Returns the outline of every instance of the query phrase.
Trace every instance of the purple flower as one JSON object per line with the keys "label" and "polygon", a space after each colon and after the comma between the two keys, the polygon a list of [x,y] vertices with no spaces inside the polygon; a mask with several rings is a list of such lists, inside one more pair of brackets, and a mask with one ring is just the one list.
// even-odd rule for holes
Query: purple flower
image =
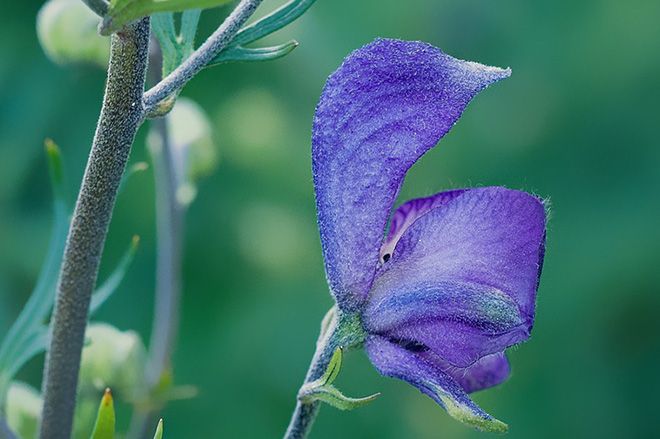
{"label": "purple flower", "polygon": [[[405,380],[435,400],[455,418],[480,429],[502,431],[506,425],[488,415],[468,397],[468,393],[496,385],[506,379],[510,371],[504,349],[528,339],[533,324],[536,295],[544,252],[546,214],[541,200],[530,194],[498,187],[453,190],[403,203],[392,215],[392,209],[408,169],[450,130],[472,98],[489,84],[509,76],[510,71],[455,59],[427,43],[380,39],[350,54],[338,70],[329,77],[316,111],[313,132],[313,175],[316,194],[319,226],[328,281],[341,315],[358,315],[365,333],[364,344],[369,357],[381,374]],[[390,217],[389,233],[383,238]]]}

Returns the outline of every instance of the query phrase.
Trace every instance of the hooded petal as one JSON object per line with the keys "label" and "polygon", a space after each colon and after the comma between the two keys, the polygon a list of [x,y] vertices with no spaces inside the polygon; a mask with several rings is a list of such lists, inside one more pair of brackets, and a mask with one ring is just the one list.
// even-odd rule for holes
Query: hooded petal
{"label": "hooded petal", "polygon": [[497,432],[507,431],[507,425],[494,418],[485,412],[472,401],[461,387],[453,378],[431,362],[428,361],[418,354],[378,336],[370,336],[366,342],[365,348],[371,361],[379,372],[383,375],[403,380],[418,388],[422,392],[429,396],[448,411],[449,415],[466,424],[481,430]]}
{"label": "hooded petal", "polygon": [[384,264],[379,272],[364,312],[364,321],[367,331],[420,344],[428,348],[452,365],[462,368],[468,367],[486,355],[497,353],[528,338],[533,322],[535,297],[543,258],[545,234],[545,210],[540,199],[526,193],[500,188],[470,189],[421,216],[402,234],[389,261]]}
{"label": "hooded petal", "polygon": [[317,108],[314,121],[312,159],[319,225],[327,275],[331,289],[340,306],[354,308],[366,298],[374,277],[387,220],[407,170],[419,157],[436,144],[458,119],[467,104],[478,92],[490,84],[509,75],[509,71],[455,59],[426,43],[379,39],[349,55],[340,68],[329,77]]}

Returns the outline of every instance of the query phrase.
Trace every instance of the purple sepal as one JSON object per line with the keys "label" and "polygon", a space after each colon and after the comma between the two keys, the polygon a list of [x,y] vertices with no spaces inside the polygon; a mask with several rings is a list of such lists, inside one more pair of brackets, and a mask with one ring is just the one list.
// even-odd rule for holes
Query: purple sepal
{"label": "purple sepal", "polygon": [[327,275],[331,290],[341,308],[356,310],[366,298],[376,271],[386,223],[406,172],[418,158],[435,145],[456,122],[466,106],[476,94],[490,84],[509,75],[510,71],[455,59],[427,43],[380,39],[348,55],[341,67],[329,77],[316,111],[313,129],[312,163],[320,233]]}

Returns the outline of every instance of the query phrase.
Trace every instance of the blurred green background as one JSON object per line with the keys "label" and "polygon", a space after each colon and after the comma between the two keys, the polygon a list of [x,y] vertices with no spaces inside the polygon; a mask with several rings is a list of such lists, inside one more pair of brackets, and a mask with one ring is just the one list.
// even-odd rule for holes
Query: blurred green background
{"label": "blurred green background", "polygon": [[[514,69],[512,77],[479,95],[452,132],[413,168],[402,191],[401,200],[449,188],[473,185],[500,185],[532,191],[552,201],[546,262],[539,294],[537,322],[530,342],[511,351],[512,378],[497,388],[476,394],[475,399],[489,412],[510,424],[509,438],[591,437],[610,438],[660,437],[657,396],[660,392],[660,152],[657,127],[660,120],[660,4],[657,0],[511,1],[473,0],[320,0],[295,24],[275,35],[270,41],[300,40],[301,46],[284,59],[264,64],[231,64],[204,71],[182,93],[200,103],[212,119],[221,166],[203,182],[187,217],[182,325],[175,361],[177,382],[199,386],[197,399],[171,403],[165,412],[167,437],[276,438],[283,433],[314,346],[320,320],[331,303],[325,282],[315,217],[310,167],[310,130],[314,107],[325,80],[347,53],[379,36],[426,40],[457,57]],[[68,188],[72,198],[81,178],[100,105],[105,73],[91,67],[58,67],[44,56],[35,35],[35,16],[42,1],[26,0],[0,5],[0,249],[0,335],[4,334],[28,296],[45,253],[50,227],[50,191],[42,143],[45,136],[57,140],[65,155]],[[381,391],[383,397],[365,408],[346,413],[324,406],[312,438],[473,438],[483,435],[453,421],[433,402],[406,384],[379,376],[361,352],[348,353],[338,386],[355,396]],[[123,329],[135,328],[148,340],[154,283],[154,239],[153,176],[151,171],[133,178],[118,201],[102,267],[102,279],[118,259],[134,233],[142,236],[142,246],[122,288],[97,316]],[[20,378],[39,387],[42,357],[25,368]],[[203,14],[202,33],[209,33],[227,10],[214,10]],[[134,146],[132,161],[148,160],[143,127]],[[264,2],[262,13],[284,0]]]}

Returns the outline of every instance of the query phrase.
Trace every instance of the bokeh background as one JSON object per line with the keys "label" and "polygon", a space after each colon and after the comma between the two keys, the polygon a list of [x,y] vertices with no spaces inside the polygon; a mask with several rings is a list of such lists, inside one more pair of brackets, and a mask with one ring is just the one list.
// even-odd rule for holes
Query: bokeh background
{"label": "bokeh background", "polygon": [[[426,40],[457,57],[514,69],[512,77],[479,95],[450,134],[414,167],[402,189],[401,200],[445,189],[473,185],[501,185],[530,191],[552,200],[546,261],[538,299],[538,317],[531,341],[509,352],[514,371],[509,382],[473,396],[487,410],[510,424],[509,437],[659,438],[660,350],[660,145],[657,132],[660,119],[660,2],[655,0],[509,1],[471,0],[320,0],[297,22],[270,40],[297,39],[302,45],[285,59],[263,64],[231,64],[204,71],[183,91],[209,113],[220,161],[215,172],[200,183],[199,194],[187,215],[181,333],[174,360],[177,383],[197,385],[201,392],[196,399],[171,403],[165,411],[167,437],[274,438],[282,435],[313,349],[320,320],[331,304],[325,282],[315,217],[310,167],[310,130],[314,107],[325,80],[347,53],[379,36]],[[26,0],[0,5],[0,277],[0,335],[4,334],[31,290],[46,249],[51,224],[50,191],[42,143],[45,136],[57,140],[65,155],[67,185],[72,198],[81,178],[102,95],[104,72],[91,67],[59,67],[44,57],[35,34],[35,16],[42,1]],[[408,385],[379,376],[361,352],[349,353],[337,385],[349,395],[384,393],[375,403],[350,413],[323,407],[312,438],[475,438],[483,435],[451,420],[437,405]],[[132,234],[142,235],[142,246],[121,289],[100,312],[97,319],[137,331],[148,341],[154,283],[154,175],[149,171],[134,178],[118,200],[100,277],[116,263]],[[42,358],[35,359],[19,377],[39,387]],[[205,12],[201,32],[208,34],[227,10]],[[132,161],[148,160],[143,127],[134,146]],[[265,1],[261,13],[284,1]]]}

